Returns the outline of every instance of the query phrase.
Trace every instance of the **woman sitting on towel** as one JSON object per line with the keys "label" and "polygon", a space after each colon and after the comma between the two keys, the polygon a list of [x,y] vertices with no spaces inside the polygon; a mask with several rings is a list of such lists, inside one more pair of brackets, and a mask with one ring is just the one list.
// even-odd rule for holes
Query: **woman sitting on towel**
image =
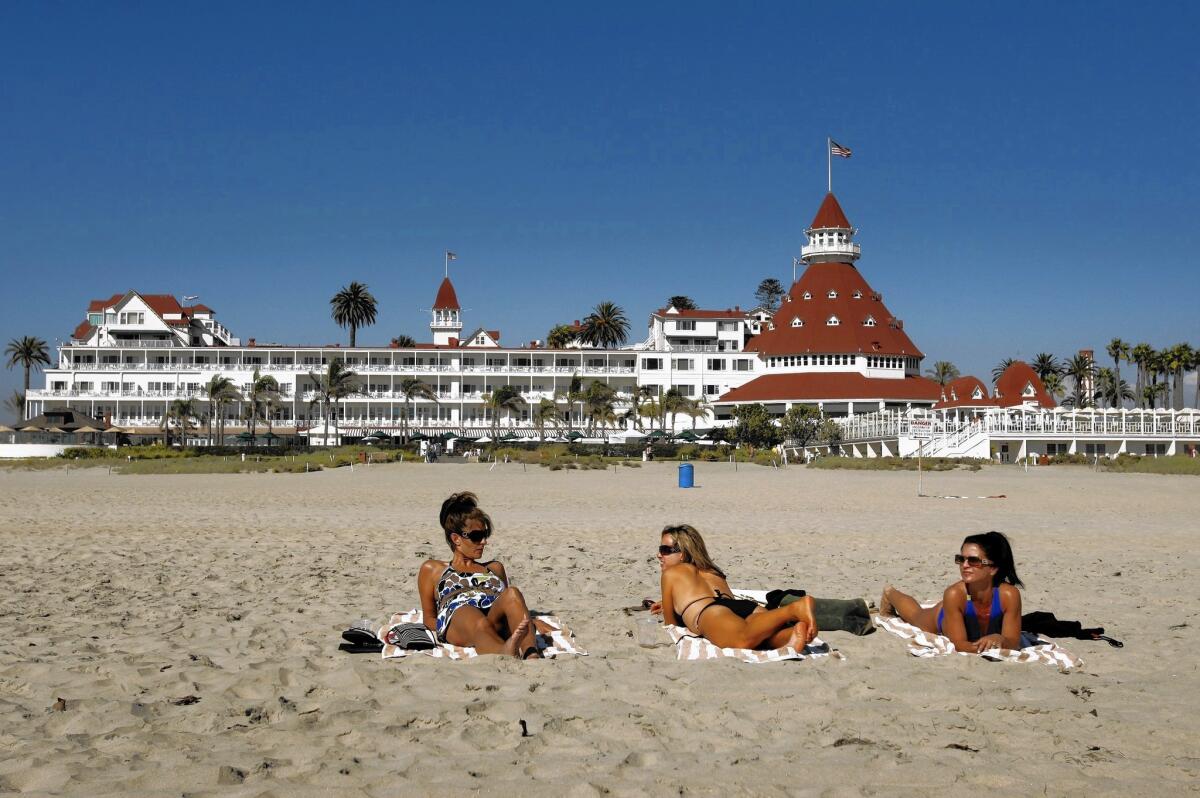
{"label": "woman sitting on towel", "polygon": [[484,654],[503,654],[523,658],[540,657],[528,609],[521,591],[510,585],[503,565],[496,561],[481,561],[487,541],[494,530],[491,520],[478,506],[477,497],[471,492],[454,493],[443,502],[439,518],[452,554],[449,561],[429,560],[423,563],[418,573],[418,588],[425,625],[436,633],[439,640],[456,646],[471,647]]}
{"label": "woman sitting on towel", "polygon": [[992,531],[966,537],[954,560],[959,568],[961,579],[945,589],[942,601],[931,607],[922,607],[917,600],[889,585],[885,586],[880,603],[880,615],[893,615],[929,633],[947,636],[958,651],[976,653],[995,648],[1016,650],[1021,647],[1021,582],[1017,575],[1009,541],[1002,533]]}
{"label": "woman sitting on towel", "polygon": [[661,536],[658,557],[661,569],[662,600],[651,605],[652,612],[662,612],[665,623],[684,626],[722,648],[779,648],[790,646],[800,652],[816,635],[817,631],[812,609],[812,597],[806,597],[778,609],[768,610],[755,602],[733,598],[724,573],[712,562],[700,533],[688,524],[664,527]]}

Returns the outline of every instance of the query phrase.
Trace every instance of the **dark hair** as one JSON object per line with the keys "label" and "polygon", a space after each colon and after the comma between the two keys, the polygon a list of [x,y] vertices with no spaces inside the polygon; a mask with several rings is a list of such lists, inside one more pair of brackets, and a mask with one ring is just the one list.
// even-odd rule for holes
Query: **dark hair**
{"label": "dark hair", "polygon": [[672,536],[676,547],[683,553],[683,562],[695,565],[698,569],[713,572],[722,578],[726,578],[724,573],[712,560],[708,553],[702,537],[694,527],[686,524],[665,526],[661,534]]}
{"label": "dark hair", "polygon": [[490,517],[478,507],[478,500],[476,495],[471,492],[464,491],[452,494],[443,502],[439,517],[439,521],[444,531],[447,544],[452,548],[451,534],[461,534],[465,528],[467,522],[474,520],[480,522],[488,533],[492,533],[493,527]]}
{"label": "dark hair", "polygon": [[1018,587],[1024,586],[1017,574],[1011,547],[1009,541],[1005,535],[997,531],[990,531],[985,533],[970,535],[965,538],[962,545],[974,544],[982,548],[988,560],[992,561],[997,570],[993,577],[993,587],[1005,582]]}

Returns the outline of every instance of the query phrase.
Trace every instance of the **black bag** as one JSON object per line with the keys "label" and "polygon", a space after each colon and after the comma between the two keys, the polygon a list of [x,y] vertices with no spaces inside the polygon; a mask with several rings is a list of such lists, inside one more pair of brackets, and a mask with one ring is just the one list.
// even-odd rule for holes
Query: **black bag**
{"label": "black bag", "polygon": [[1119,648],[1123,647],[1123,643],[1105,635],[1103,627],[1083,628],[1080,621],[1065,621],[1057,619],[1053,613],[1039,611],[1023,614],[1021,626],[1022,631],[1058,638],[1073,638],[1083,640],[1104,640],[1114,647]]}
{"label": "black bag", "polygon": [[[813,598],[813,613],[819,632],[834,631],[845,631],[861,636],[872,634],[875,630],[866,601],[860,598],[847,600]],[[766,595],[768,609],[774,609],[788,604],[805,597],[806,591],[798,589],[771,590]]]}

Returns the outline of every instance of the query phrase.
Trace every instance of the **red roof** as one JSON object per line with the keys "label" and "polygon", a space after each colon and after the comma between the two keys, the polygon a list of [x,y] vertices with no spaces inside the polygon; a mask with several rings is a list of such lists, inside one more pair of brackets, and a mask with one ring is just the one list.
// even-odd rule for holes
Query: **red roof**
{"label": "red roof", "polygon": [[73,332],[71,337],[73,340],[84,341],[88,340],[95,329],[95,327],[85,320],[77,326]]}
{"label": "red roof", "polygon": [[447,309],[460,310],[460,306],[456,294],[455,290],[449,278],[445,277],[439,287],[433,307],[434,310]]}
{"label": "red roof", "polygon": [[93,300],[89,303],[88,312],[101,312],[108,308],[113,306],[126,295],[122,293],[120,294],[115,294],[110,298],[106,300]]}
{"label": "red roof", "polygon": [[692,310],[678,310],[674,313],[666,313],[670,308],[663,308],[655,311],[654,315],[669,319],[744,319],[748,313],[739,309],[711,310],[696,309]]}
{"label": "red roof", "polygon": [[138,294],[152,310],[161,317],[167,314],[183,314],[183,309],[175,297],[171,295],[158,295]]}
{"label": "red roof", "polygon": [[[959,407],[997,407],[997,400],[990,396],[986,386],[977,378],[973,376],[965,376],[949,381],[941,392],[942,399],[934,405],[934,409],[941,409]],[[976,388],[981,392],[981,398],[977,399],[972,398]]]}
{"label": "red roof", "polygon": [[[773,316],[774,330],[766,329],[747,343],[746,351],[756,351],[765,356],[813,353],[840,353],[923,356],[890,312],[854,266],[844,263],[815,263],[808,266]],[[829,320],[835,316],[839,324],[830,327]],[[803,326],[791,326],[797,318]],[[873,320],[873,326],[866,326],[867,320]],[[830,298],[831,290],[837,296]]]}
{"label": "red roof", "polygon": [[830,228],[851,229],[851,225],[834,195],[830,192],[825,197],[813,221],[810,229],[826,229]]}
{"label": "red roof", "polygon": [[212,313],[215,311],[203,304],[197,304],[183,308],[185,312],[190,314],[199,313]]}
{"label": "red roof", "polygon": [[[1003,407],[1019,406],[1027,402],[1035,402],[1039,406],[1045,408],[1055,408],[1057,404],[1047,391],[1042,381],[1028,364],[1022,361],[1014,361],[1000,376],[996,383],[995,393],[996,403]],[[1033,395],[1028,397],[1024,395],[1026,388],[1031,384],[1033,388]]]}
{"label": "red roof", "polygon": [[871,378],[852,372],[813,372],[809,373],[772,374],[759,377],[721,396],[719,402],[740,402],[842,400],[900,400],[932,402],[940,398],[940,386],[934,381],[924,377],[909,376],[901,379]]}

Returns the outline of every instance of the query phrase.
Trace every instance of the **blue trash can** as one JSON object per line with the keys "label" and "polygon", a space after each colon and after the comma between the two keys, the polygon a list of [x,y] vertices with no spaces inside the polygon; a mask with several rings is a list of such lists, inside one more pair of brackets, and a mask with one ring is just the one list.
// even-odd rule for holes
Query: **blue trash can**
{"label": "blue trash can", "polygon": [[678,481],[678,487],[683,488],[692,488],[694,485],[694,471],[692,463],[681,463],[679,466]]}

